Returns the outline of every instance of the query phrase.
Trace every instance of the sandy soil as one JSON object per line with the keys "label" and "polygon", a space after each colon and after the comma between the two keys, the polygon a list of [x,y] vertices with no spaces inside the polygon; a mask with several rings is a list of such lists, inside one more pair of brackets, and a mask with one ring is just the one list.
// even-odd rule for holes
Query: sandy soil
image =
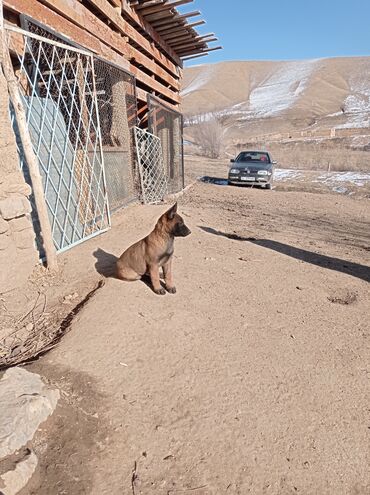
{"label": "sandy soil", "polygon": [[[256,190],[197,183],[180,201],[179,207],[193,235],[175,242],[175,278],[177,295],[155,296],[143,282],[124,283],[110,277],[72,322],[72,328],[58,347],[28,367],[61,389],[62,398],[54,415],[37,435],[34,445],[40,460],[37,473],[21,495],[104,495],[248,494],[363,495],[370,493],[370,407],[369,403],[370,299],[370,202],[338,195]],[[164,206],[134,207],[113,216],[114,229],[62,255],[64,278],[70,279],[71,291],[86,279],[93,281],[109,273],[112,262],[129,244],[148,232]]]}

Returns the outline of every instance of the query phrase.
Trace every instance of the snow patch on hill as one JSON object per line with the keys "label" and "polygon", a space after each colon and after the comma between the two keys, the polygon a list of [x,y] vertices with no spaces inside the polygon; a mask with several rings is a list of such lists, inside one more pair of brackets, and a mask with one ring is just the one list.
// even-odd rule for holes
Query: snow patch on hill
{"label": "snow patch on hill", "polygon": [[361,128],[370,126],[370,86],[368,78],[364,75],[362,78],[354,77],[350,78],[350,88],[351,94],[348,95],[344,103],[344,109],[346,114],[348,114],[346,122],[336,127],[339,128]]}
{"label": "snow patch on hill", "polygon": [[196,91],[198,91],[207,84],[211,80],[213,75],[215,71],[215,67],[211,65],[205,65],[203,70],[197,74],[195,78],[191,81],[189,85],[181,91],[181,95],[184,99],[188,95]]}
{"label": "snow patch on hill", "polygon": [[296,101],[305,90],[312,75],[318,67],[318,60],[307,60],[309,61],[291,62],[285,63],[283,67],[269,76],[264,82],[251,91],[249,101],[250,118],[265,118],[274,116],[292,107]]}

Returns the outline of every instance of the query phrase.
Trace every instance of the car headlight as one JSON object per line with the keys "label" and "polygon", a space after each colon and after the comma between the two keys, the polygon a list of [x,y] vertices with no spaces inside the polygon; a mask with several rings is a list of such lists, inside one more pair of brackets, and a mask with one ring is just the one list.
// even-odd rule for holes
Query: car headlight
{"label": "car headlight", "polygon": [[264,170],[260,170],[256,173],[259,175],[270,175],[271,173],[270,171]]}
{"label": "car headlight", "polygon": [[234,173],[235,174],[239,173],[239,169],[232,168],[231,170],[230,168],[230,173]]}

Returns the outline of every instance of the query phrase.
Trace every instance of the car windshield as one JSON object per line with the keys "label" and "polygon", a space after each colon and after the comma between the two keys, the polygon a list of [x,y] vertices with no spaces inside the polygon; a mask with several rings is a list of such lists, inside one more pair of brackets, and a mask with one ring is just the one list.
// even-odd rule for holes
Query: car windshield
{"label": "car windshield", "polygon": [[266,163],[270,163],[269,155],[267,153],[261,152],[247,151],[245,152],[241,152],[236,159],[236,162],[246,162],[250,161]]}

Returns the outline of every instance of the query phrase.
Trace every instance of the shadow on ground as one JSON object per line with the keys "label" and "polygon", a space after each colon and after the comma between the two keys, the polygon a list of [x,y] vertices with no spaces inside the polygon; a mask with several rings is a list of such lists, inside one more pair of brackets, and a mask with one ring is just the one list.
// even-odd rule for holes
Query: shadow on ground
{"label": "shadow on ground", "polygon": [[254,183],[249,183],[247,182],[238,184],[234,183],[233,184],[229,184],[227,179],[218,177],[208,176],[203,176],[198,179],[200,182],[213,184],[223,186],[230,186],[235,187],[248,188],[252,189],[253,188],[262,189],[266,190],[266,189],[262,184]]}
{"label": "shadow on ground", "polygon": [[210,234],[221,236],[234,240],[251,242],[257,245],[280,253],[293,258],[318,266],[328,269],[344,273],[363,280],[370,283],[370,267],[338,258],[330,257],[322,254],[309,251],[286,244],[277,241],[266,239],[257,239],[253,237],[245,237],[235,234],[231,234],[216,230],[210,227],[200,226],[200,229]]}
{"label": "shadow on ground", "polygon": [[116,272],[115,267],[118,257],[99,248],[93,252],[93,256],[96,258],[95,267],[96,271],[101,275],[106,278],[116,278]]}
{"label": "shadow on ground", "polygon": [[199,178],[199,181],[206,183],[211,183],[217,185],[227,186],[228,184],[228,180],[224,178],[214,177],[208,176],[204,176]]}

